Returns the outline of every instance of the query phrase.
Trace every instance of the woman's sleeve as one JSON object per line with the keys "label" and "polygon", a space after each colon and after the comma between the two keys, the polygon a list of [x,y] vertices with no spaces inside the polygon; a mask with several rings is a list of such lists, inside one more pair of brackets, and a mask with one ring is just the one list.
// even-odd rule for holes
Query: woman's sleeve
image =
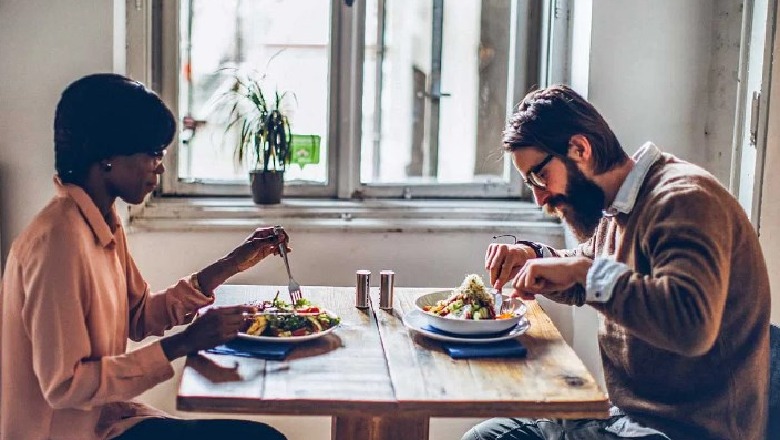
{"label": "woman's sleeve", "polygon": [[[162,335],[164,331],[178,325],[186,324],[192,321],[198,309],[214,302],[214,298],[206,296],[194,288],[189,281],[189,277],[180,279],[173,285],[159,292],[152,293],[150,287],[141,274],[132,257],[125,247],[124,252],[129,308],[130,329],[129,334],[131,339],[139,341],[150,335]],[[121,241],[123,245],[124,237],[122,233]]]}

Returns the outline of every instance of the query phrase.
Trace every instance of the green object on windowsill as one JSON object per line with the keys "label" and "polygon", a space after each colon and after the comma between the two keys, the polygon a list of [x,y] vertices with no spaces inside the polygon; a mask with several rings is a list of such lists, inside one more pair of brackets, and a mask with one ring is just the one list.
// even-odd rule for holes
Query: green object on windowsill
{"label": "green object on windowsill", "polygon": [[320,161],[320,149],[321,135],[293,134],[292,135],[290,151],[291,149],[291,164],[298,164],[302,169],[305,165],[312,164],[318,164]]}

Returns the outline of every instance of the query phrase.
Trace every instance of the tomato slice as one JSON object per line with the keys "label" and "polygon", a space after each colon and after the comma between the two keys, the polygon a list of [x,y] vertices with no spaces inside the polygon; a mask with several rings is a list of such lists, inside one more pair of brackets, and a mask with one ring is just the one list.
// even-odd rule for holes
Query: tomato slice
{"label": "tomato slice", "polygon": [[307,307],[309,308],[298,309],[297,312],[299,313],[303,313],[316,314],[320,313],[320,309],[317,307]]}
{"label": "tomato slice", "polygon": [[307,335],[308,331],[304,328],[300,328],[293,331],[291,333],[292,336],[303,336]]}

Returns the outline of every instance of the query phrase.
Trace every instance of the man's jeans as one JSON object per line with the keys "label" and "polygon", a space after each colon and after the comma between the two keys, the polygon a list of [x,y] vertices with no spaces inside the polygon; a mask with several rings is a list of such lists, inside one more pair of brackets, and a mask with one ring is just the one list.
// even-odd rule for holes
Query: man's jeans
{"label": "man's jeans", "polygon": [[496,418],[485,421],[477,425],[465,434],[461,440],[608,440],[631,439],[662,440],[670,440],[668,436],[656,430],[642,426],[632,420],[618,409],[613,407],[609,413],[613,415],[607,419],[552,420],[546,419]]}

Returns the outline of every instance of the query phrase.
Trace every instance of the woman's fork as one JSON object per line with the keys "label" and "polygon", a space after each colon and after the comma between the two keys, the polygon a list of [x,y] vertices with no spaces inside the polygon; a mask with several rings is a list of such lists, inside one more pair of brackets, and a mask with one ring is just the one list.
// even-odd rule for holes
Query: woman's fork
{"label": "woman's fork", "polygon": [[[294,306],[298,301],[302,299],[302,294],[301,289],[299,283],[295,280],[291,274],[290,268],[286,251],[285,245],[281,243],[278,248],[281,255],[284,261],[288,276],[288,290],[292,305]],[[277,226],[274,229],[274,233],[278,236],[282,227]]]}

